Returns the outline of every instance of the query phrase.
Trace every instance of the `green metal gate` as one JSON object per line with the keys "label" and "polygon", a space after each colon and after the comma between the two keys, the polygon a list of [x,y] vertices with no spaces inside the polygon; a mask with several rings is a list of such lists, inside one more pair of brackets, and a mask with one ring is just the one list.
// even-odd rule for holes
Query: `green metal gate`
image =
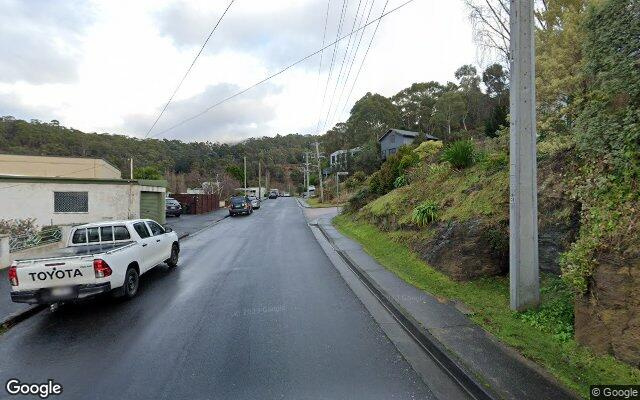
{"label": "green metal gate", "polygon": [[163,197],[163,193],[159,192],[150,192],[142,191],[140,199],[140,218],[150,219],[154,220],[161,224],[165,224],[165,205]]}

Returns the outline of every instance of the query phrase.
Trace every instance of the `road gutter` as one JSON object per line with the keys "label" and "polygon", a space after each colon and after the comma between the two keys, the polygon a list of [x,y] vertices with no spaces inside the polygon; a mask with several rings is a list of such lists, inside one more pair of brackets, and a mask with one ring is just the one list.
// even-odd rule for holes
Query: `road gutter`
{"label": "road gutter", "polygon": [[181,240],[189,238],[197,235],[216,225],[231,215],[228,214],[210,224],[205,226],[205,227],[198,230],[192,233],[185,233],[178,236],[178,240]]}
{"label": "road gutter", "polygon": [[0,323],[0,329],[7,330],[19,323],[47,308],[47,305],[33,305],[21,311],[12,314],[4,318]]}
{"label": "road gutter", "polygon": [[[361,268],[343,251],[337,248],[334,242],[321,225],[313,223],[309,224],[313,231],[318,230],[319,236],[314,234],[319,242],[323,239],[329,247],[349,269],[368,291],[413,341],[417,344],[423,355],[427,355],[449,378],[455,382],[466,395],[474,399],[483,400],[493,400],[499,398],[494,395],[471,373],[464,368],[449,352],[446,348],[417,322],[410,313],[394,301],[392,297],[376,284],[367,273]],[[432,376],[423,374],[413,365],[416,360],[409,360],[406,354],[401,351],[405,357],[421,376],[425,382],[429,385]],[[340,270],[333,259],[329,257],[336,268]],[[327,251],[321,242],[321,247]],[[360,298],[361,294],[355,293]],[[449,398],[446,394],[444,398]]]}

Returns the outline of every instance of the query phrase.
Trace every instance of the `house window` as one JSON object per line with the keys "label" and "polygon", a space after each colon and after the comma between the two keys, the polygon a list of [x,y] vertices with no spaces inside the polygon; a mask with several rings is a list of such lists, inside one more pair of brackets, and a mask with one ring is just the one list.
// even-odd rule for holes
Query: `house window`
{"label": "house window", "polygon": [[88,192],[54,192],[54,212],[59,213],[88,213]]}

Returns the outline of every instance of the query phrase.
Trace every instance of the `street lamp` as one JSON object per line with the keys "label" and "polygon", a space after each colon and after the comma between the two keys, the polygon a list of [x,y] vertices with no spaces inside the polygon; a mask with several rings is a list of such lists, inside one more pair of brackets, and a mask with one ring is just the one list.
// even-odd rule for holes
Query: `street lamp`
{"label": "street lamp", "polygon": [[350,174],[347,172],[336,172],[336,202],[339,196],[339,176],[344,176]]}

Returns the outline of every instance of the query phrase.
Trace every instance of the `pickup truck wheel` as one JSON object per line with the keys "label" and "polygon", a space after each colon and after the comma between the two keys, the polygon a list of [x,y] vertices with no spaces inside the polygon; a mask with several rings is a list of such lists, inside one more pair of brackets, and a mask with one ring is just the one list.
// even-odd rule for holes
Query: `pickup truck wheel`
{"label": "pickup truck wheel", "polygon": [[172,247],[171,254],[170,258],[165,261],[168,266],[172,268],[178,267],[176,266],[178,265],[179,251],[178,247],[175,243]]}
{"label": "pickup truck wheel", "polygon": [[125,299],[130,299],[134,297],[137,293],[139,285],[139,274],[135,268],[129,268],[126,273],[125,278],[123,289]]}

